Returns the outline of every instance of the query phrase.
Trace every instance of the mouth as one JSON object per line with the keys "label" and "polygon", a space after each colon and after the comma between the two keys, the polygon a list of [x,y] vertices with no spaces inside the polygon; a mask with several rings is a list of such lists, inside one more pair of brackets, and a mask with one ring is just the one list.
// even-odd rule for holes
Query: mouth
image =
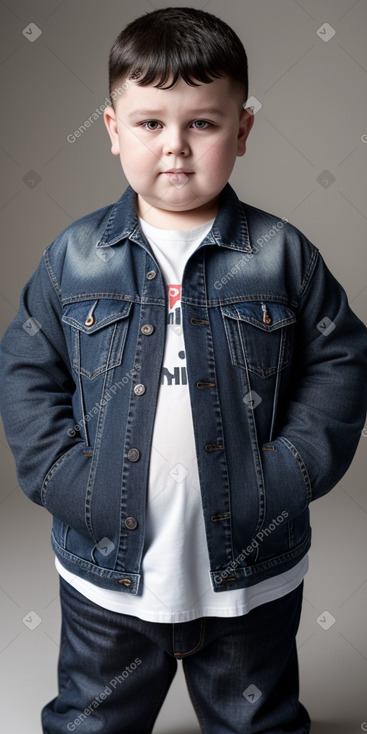
{"label": "mouth", "polygon": [[170,169],[166,171],[163,172],[166,174],[181,174],[181,173],[186,175],[194,173],[191,171],[183,168],[179,168],[177,169]]}
{"label": "mouth", "polygon": [[189,181],[189,177],[195,173],[186,169],[178,169],[171,169],[167,171],[163,172],[167,177],[172,185],[176,188],[181,188]]}

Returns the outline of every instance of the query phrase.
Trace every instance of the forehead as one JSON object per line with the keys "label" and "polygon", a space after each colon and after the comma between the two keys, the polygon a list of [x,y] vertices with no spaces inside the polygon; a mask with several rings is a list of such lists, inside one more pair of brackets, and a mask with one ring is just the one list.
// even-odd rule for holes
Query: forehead
{"label": "forehead", "polygon": [[[128,81],[124,83],[122,92],[118,97],[116,105],[129,113],[159,109],[174,109],[178,111],[193,111],[204,108],[217,112],[221,116],[225,116],[228,106],[234,105],[238,108],[239,96],[239,91],[235,84],[228,78],[216,79],[209,83],[197,82],[198,86],[190,86],[180,77],[174,86],[168,89],[157,88],[153,85],[145,86],[140,86],[134,81]],[[168,80],[164,86],[168,86],[172,81]]]}

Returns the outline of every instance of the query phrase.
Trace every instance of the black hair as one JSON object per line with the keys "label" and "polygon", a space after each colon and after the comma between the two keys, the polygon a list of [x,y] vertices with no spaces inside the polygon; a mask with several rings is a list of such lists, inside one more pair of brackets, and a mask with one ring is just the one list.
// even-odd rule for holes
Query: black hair
{"label": "black hair", "polygon": [[[213,15],[198,9],[170,7],[156,10],[140,17],[128,24],[119,35],[111,50],[109,60],[109,92],[113,102],[116,96],[116,87],[125,80],[133,80],[140,86],[152,85],[164,89],[171,88],[180,77],[191,86],[199,86],[196,82],[209,83],[216,78],[227,77],[238,85],[242,98],[241,105],[246,101],[248,90],[248,79],[247,56],[243,45],[236,33],[224,21]],[[163,86],[172,75],[172,82],[167,86]]]}

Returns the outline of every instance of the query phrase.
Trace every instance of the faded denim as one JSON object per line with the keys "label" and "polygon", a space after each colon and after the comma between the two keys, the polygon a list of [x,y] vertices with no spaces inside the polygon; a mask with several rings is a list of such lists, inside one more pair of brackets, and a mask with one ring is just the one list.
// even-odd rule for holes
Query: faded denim
{"label": "faded denim", "polygon": [[[221,192],[219,211],[210,231],[185,266],[182,288],[182,314],[188,377],[212,584],[216,592],[247,587],[292,568],[310,548],[309,503],[330,491],[347,471],[358,444],[366,413],[367,330],[348,305],[346,294],[326,266],[317,248],[289,223],[239,201],[229,183]],[[137,595],[141,576],[150,451],[165,342],[167,296],[162,274],[138,222],[135,193],[129,186],[117,203],[89,214],[67,228],[46,250],[39,267],[22,292],[20,310],[1,343],[1,407],[7,436],[14,455],[20,485],[29,498],[53,514],[52,547],[65,568],[101,587]]]}

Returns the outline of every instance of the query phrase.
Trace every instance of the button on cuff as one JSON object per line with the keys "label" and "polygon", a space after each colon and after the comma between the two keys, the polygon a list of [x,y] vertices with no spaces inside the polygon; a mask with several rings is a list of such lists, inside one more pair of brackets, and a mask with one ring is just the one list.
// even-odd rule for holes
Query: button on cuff
{"label": "button on cuff", "polygon": [[131,581],[130,579],[126,578],[118,580],[120,581],[117,582],[126,586],[130,586],[132,582]]}
{"label": "button on cuff", "polygon": [[136,519],[133,517],[127,517],[124,523],[126,527],[130,530],[134,530],[136,529],[138,524]]}

